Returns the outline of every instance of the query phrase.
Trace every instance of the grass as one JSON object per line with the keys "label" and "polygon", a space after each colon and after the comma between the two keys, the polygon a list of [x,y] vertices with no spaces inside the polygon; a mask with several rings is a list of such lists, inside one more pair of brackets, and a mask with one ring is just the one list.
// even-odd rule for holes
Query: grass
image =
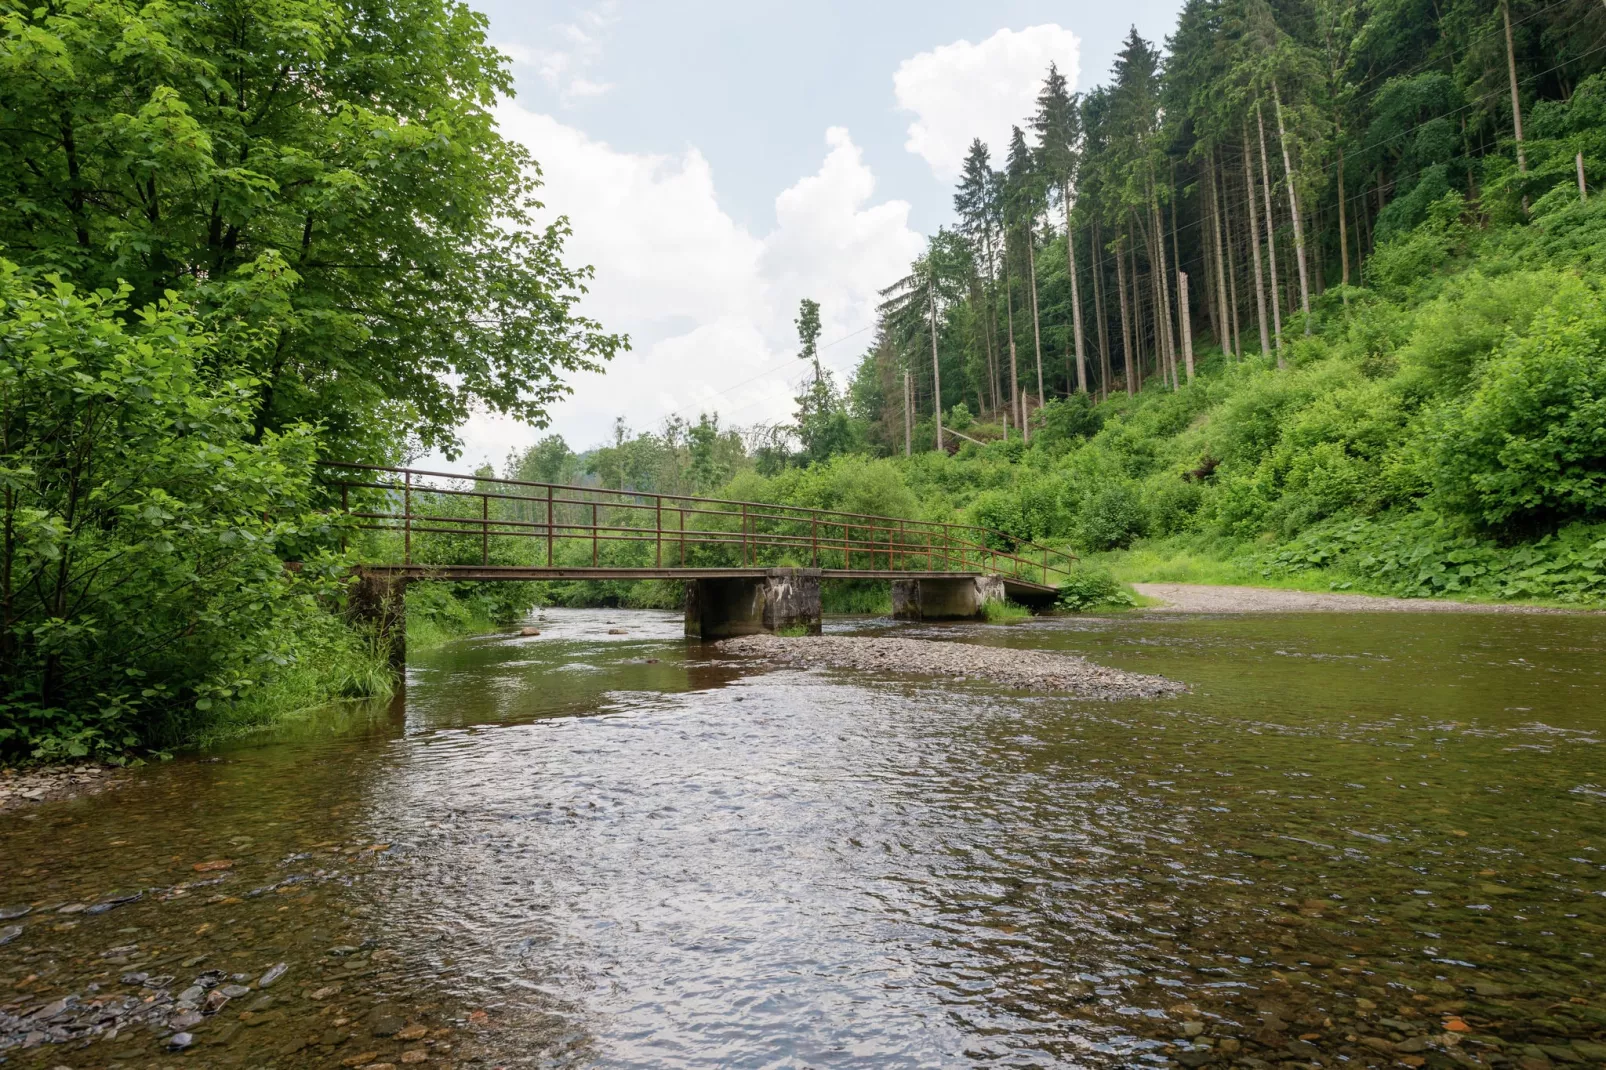
{"label": "grass", "polygon": [[1001,599],[984,602],[983,609],[986,620],[990,623],[1006,623],[1028,618],[1033,615],[1029,609],[1016,603]]}
{"label": "grass", "polygon": [[[1381,589],[1364,578],[1336,569],[1313,568],[1292,574],[1269,574],[1247,563],[1249,547],[1241,542],[1202,536],[1174,536],[1167,538],[1140,540],[1130,548],[1083,555],[1084,564],[1103,568],[1123,583],[1171,583],[1210,586],[1241,586],[1318,593],[1352,593],[1401,598],[1397,592]],[[1439,595],[1434,600],[1487,604],[1517,604],[1575,609],[1591,607],[1545,598],[1499,599],[1476,595]],[[1161,601],[1132,592],[1135,605],[1156,605]]]}
{"label": "grass", "polygon": [[791,625],[776,630],[775,634],[781,637],[790,638],[796,638],[805,637],[811,634],[811,630],[805,625]]}
{"label": "grass", "polygon": [[888,616],[892,611],[890,585],[885,582],[869,580],[838,580],[821,583],[822,612],[828,615],[857,615]]}
{"label": "grass", "polygon": [[373,639],[354,633],[330,616],[323,624],[309,624],[308,632],[298,637],[299,657],[262,686],[245,692],[228,704],[215,706],[204,721],[183,734],[182,745],[204,747],[268,730],[278,730],[298,723],[312,727],[345,720],[361,709],[387,701],[393,695],[396,681],[385,650]]}

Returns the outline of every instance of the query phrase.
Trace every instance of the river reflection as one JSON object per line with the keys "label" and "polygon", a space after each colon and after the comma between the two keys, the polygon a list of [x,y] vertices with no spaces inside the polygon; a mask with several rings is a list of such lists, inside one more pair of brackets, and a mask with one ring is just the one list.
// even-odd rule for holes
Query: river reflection
{"label": "river reflection", "polygon": [[0,819],[0,907],[30,908],[0,959],[0,1059],[14,1066],[775,1066],[1408,1064],[1544,1067],[1606,1063],[1606,660],[1599,618],[1404,614],[1040,619],[1013,626],[902,627],[865,620],[832,627],[1064,650],[1191,685],[1181,698],[1103,704],[906,677],[766,670],[684,641],[671,613],[547,610],[537,637],[472,639],[414,660],[403,699],[258,744],[140,771],[123,790]]}

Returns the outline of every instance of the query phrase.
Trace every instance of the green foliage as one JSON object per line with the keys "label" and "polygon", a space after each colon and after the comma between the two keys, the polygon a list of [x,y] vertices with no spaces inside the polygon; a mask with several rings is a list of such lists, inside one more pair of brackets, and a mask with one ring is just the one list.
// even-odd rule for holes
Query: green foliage
{"label": "green foliage", "polygon": [[1562,523],[1606,515],[1606,302],[1598,291],[1580,292],[1575,288],[1561,293],[1537,315],[1527,333],[1512,336],[1487,363],[1467,397],[1454,400],[1439,411],[1430,434],[1434,498],[1445,511],[1471,519],[1488,529],[1527,533],[1553,530]]}
{"label": "green foliage", "polygon": [[1031,610],[1026,607],[1005,599],[987,600],[983,605],[983,614],[988,623],[999,624],[1028,619],[1032,616]]}
{"label": "green foliage", "polygon": [[575,312],[589,273],[561,262],[567,222],[536,223],[538,172],[522,147],[498,133],[491,107],[512,88],[507,59],[487,44],[485,18],[452,0],[407,0],[380,6],[337,0],[257,0],[251,3],[6,5],[0,39],[0,248],[27,269],[58,273],[85,291],[129,286],[129,307],[141,308],[177,291],[226,343],[209,354],[227,376],[253,379],[255,432],[317,423],[340,455],[393,456],[404,435],[450,450],[457,428],[478,405],[535,423],[564,391],[560,373],[599,366],[627,343]]}
{"label": "green foliage", "polygon": [[1100,607],[1136,605],[1136,600],[1129,588],[1120,582],[1106,569],[1088,565],[1079,565],[1072,570],[1071,575],[1060,583],[1056,605],[1062,609],[1078,612]]}
{"label": "green foliage", "polygon": [[1106,550],[1126,546],[1146,531],[1148,518],[1146,509],[1136,489],[1125,482],[1111,482],[1098,487],[1089,494],[1082,505],[1078,523],[1081,545],[1093,550]]}
{"label": "green foliage", "polygon": [[[251,381],[208,382],[199,372],[216,350],[191,309],[175,300],[131,311],[128,291],[84,293],[54,275],[35,283],[10,262],[0,261],[0,477],[5,481],[0,554],[4,616],[0,650],[0,758],[105,755],[176,739],[215,710],[257,693],[300,663],[319,645],[299,636],[337,593],[334,533],[316,506],[312,477],[315,441],[306,427],[252,436]],[[285,570],[286,558],[303,562],[299,571]]]}

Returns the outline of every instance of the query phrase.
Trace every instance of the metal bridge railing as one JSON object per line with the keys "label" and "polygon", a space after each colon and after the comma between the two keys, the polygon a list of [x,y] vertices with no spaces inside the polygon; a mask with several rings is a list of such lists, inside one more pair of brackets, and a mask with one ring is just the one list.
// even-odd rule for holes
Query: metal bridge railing
{"label": "metal bridge railing", "polygon": [[1055,586],[1067,577],[1076,556],[983,527],[772,504],[547,483],[324,460],[325,483],[357,530],[375,533],[366,549],[392,559],[369,564],[656,568],[799,566],[851,571],[943,571],[982,572]]}

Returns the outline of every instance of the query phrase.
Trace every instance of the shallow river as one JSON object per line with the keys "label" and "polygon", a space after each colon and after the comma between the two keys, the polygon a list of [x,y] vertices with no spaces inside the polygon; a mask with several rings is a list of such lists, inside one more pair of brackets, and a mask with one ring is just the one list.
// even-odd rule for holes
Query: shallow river
{"label": "shallow river", "polygon": [[263,1066],[717,1066],[1492,1065],[1524,1070],[1606,1063],[1606,631],[1598,617],[1481,615],[1125,616],[940,627],[842,621],[831,627],[1063,650],[1189,684],[1182,698],[1106,703],[1007,693],[984,684],[762,668],[683,640],[675,614],[546,610],[540,637],[471,639],[413,660],[404,696],[254,744],[136,771],[121,790],[0,817],[0,907],[22,931],[0,948],[0,1063],[8,1067]]}

